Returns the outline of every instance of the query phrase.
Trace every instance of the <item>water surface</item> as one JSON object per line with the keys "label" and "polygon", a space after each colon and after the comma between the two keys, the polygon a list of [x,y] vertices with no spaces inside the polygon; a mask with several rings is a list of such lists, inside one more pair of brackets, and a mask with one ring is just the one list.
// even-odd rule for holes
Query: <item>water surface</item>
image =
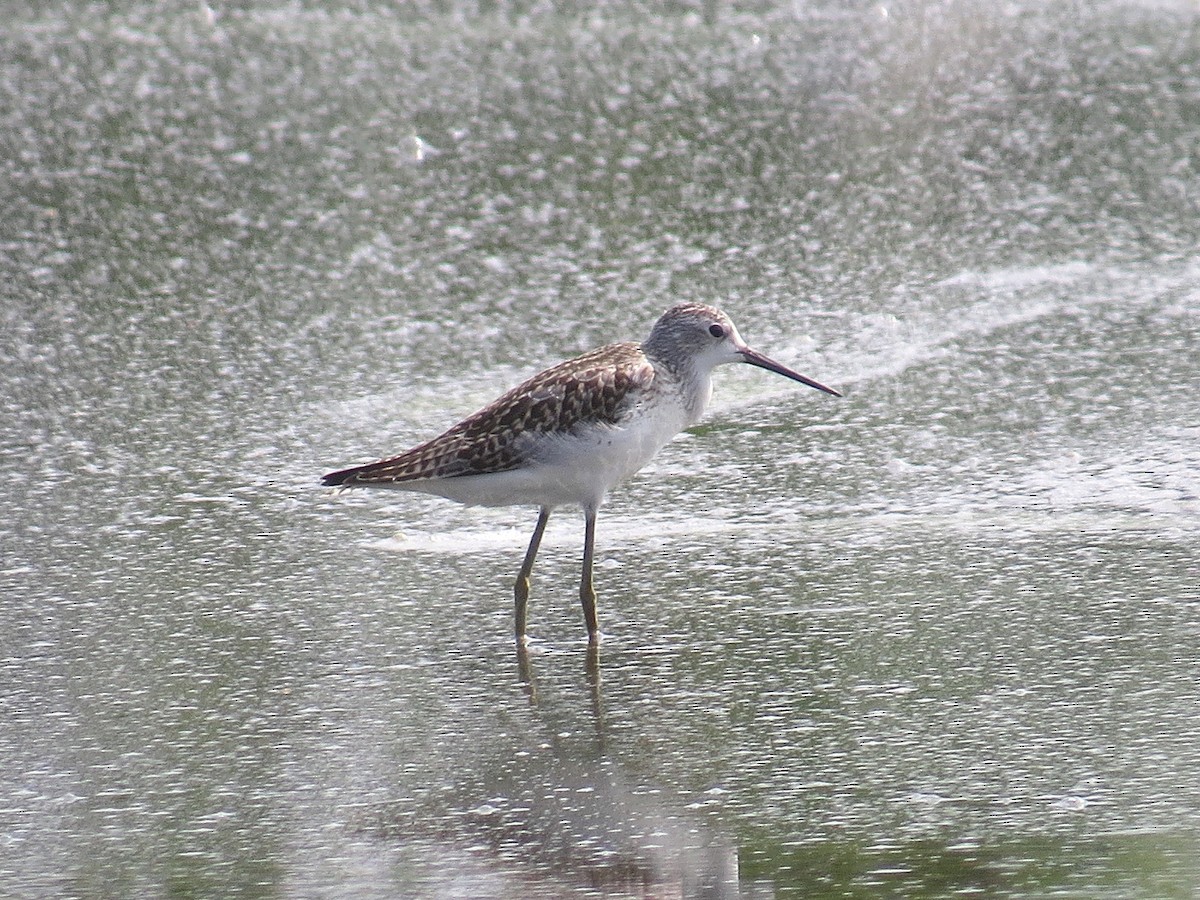
{"label": "water surface", "polygon": [[[552,12],[530,6],[306,7],[11,6],[3,40],[0,398],[2,666],[0,893],[22,896],[948,896],[1190,897],[1198,890],[1200,554],[1200,208],[1200,20],[1192,5],[833,4],[628,7]],[[607,340],[640,339],[663,308],[683,298],[723,305],[753,345],[846,393],[839,401],[754,370],[720,372],[712,413],[613,497],[600,516],[598,579],[604,645],[590,660],[575,596],[582,525],[566,510],[553,520],[536,573],[527,656],[511,645],[511,585],[535,512],[467,509],[429,498],[327,493],[318,475],[426,439],[536,369]]]}

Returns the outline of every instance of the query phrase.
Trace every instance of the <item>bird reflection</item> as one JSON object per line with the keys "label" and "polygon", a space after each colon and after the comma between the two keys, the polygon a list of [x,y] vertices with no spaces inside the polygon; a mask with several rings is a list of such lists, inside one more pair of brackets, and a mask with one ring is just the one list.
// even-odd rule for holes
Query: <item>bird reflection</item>
{"label": "bird reflection", "polygon": [[[516,642],[517,673],[529,703],[546,735],[542,753],[525,756],[507,794],[495,791],[473,825],[492,842],[511,851],[515,846],[540,866],[545,866],[604,895],[656,898],[669,896],[693,900],[719,900],[741,896],[737,847],[691,813],[664,800],[659,792],[634,788],[626,782],[619,759],[609,752],[608,729],[601,686],[599,644],[589,644],[585,665],[585,680],[590,698],[594,740],[579,735],[577,704],[556,702],[554,686],[548,685],[545,697],[538,694],[534,661],[525,642]],[[553,656],[540,660],[548,667]]]}
{"label": "bird reflection", "polygon": [[[599,642],[589,641],[585,658],[585,672],[593,714],[593,719],[599,747],[604,748],[604,713],[601,692],[600,649]],[[538,706],[538,698],[534,671],[529,652],[528,643],[524,640],[515,641],[517,659],[518,677],[525,690],[532,706]]]}

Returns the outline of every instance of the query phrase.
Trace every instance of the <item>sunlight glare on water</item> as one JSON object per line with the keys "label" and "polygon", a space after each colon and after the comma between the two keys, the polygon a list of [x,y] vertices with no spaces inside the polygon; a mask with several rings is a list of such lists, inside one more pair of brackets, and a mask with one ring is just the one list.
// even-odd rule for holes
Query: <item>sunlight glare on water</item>
{"label": "sunlight glare on water", "polygon": [[[17,3],[0,40],[4,193],[0,315],[1,605],[0,894],[17,896],[740,897],[923,895],[1182,897],[1197,893],[1200,794],[1196,648],[1200,627],[1200,274],[1198,13],[1193,4],[842,4],[571,8],[415,4],[400,15],[358,4],[166,6],[132,2],[51,10]],[[316,486],[322,472],[395,452],[432,436],[538,369],[609,340],[640,340],[663,309],[681,299],[721,304],[752,346],[846,393],[837,400],[747,366],[719,370],[710,414],[613,495],[599,517],[597,577],[604,642],[588,656],[577,599],[582,517],[565,508],[552,520],[534,579],[528,652],[512,646],[512,582],[536,515],[532,509],[475,510],[421,495],[333,493]]]}

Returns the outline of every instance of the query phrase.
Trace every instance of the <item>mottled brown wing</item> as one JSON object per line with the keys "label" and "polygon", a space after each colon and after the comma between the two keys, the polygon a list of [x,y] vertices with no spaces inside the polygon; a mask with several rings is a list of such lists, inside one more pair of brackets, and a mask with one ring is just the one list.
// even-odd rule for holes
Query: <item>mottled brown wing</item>
{"label": "mottled brown wing", "polygon": [[574,430],[595,423],[618,424],[631,406],[629,392],[647,389],[654,380],[654,370],[635,343],[613,344],[561,363],[537,374],[439,436],[397,456],[325,475],[323,485],[375,485],[500,472],[520,467],[523,462],[522,450],[530,443],[526,437]]}

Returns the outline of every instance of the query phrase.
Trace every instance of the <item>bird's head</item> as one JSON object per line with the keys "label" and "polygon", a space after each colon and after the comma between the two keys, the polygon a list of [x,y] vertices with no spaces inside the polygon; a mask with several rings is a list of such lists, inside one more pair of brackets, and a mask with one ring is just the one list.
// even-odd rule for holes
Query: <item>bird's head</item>
{"label": "bird's head", "polygon": [[704,376],[716,366],[731,363],[746,363],[778,374],[834,396],[841,396],[840,392],[795,371],[749,347],[741,337],[731,319],[719,309],[700,304],[686,303],[673,306],[659,318],[643,346],[645,352],[669,367],[679,371],[691,371]]}

